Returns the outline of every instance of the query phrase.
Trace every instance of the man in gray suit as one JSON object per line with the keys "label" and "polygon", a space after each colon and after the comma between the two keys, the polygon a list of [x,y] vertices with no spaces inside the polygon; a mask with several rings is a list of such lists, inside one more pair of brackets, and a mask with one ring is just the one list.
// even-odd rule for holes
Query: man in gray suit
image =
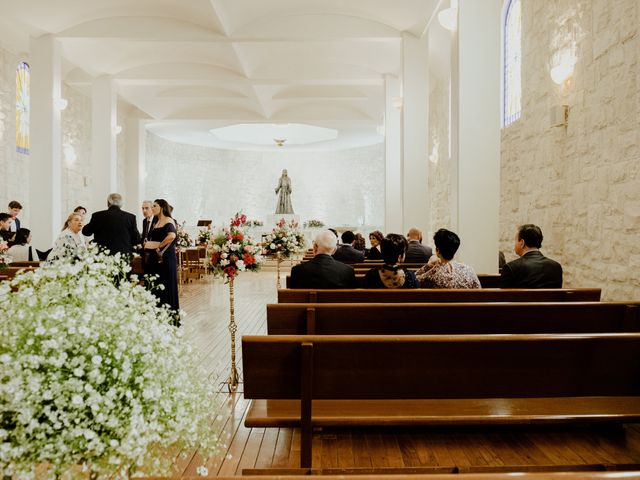
{"label": "man in gray suit", "polygon": [[539,250],[543,239],[542,231],[538,226],[531,224],[526,224],[519,227],[515,237],[514,251],[520,258],[504,265],[501,271],[500,288],[562,288],[563,272],[561,265],[557,262],[544,256]]}
{"label": "man in gray suit", "polygon": [[405,256],[404,263],[427,263],[432,255],[432,248],[422,245],[422,232],[416,228],[411,228],[407,235],[408,245]]}

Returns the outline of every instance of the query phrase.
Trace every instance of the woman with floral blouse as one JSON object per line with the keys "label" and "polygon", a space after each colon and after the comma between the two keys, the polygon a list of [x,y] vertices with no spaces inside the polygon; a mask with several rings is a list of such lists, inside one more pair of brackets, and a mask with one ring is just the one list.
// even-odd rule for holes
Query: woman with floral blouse
{"label": "woman with floral blouse", "polygon": [[416,272],[416,276],[422,288],[443,288],[447,289],[464,288],[480,288],[481,286],[478,278],[473,268],[465,264],[453,261],[453,258],[458,249],[460,244],[460,240],[457,234],[445,229],[439,229],[433,237],[436,248],[436,254],[430,259],[428,263],[421,268]]}

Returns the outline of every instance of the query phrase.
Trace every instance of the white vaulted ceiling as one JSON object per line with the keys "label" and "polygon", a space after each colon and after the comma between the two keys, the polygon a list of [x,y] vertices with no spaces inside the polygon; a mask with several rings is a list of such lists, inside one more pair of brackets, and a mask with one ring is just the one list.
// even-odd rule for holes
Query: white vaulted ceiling
{"label": "white vaulted ceiling", "polygon": [[29,37],[50,33],[60,39],[64,61],[64,82],[89,92],[92,78],[106,74],[114,78],[120,97],[148,116],[157,132],[174,140],[204,144],[215,140],[208,130],[236,123],[304,123],[337,129],[344,135],[372,134],[383,121],[384,105],[384,75],[400,75],[402,66],[401,38],[404,32],[418,36],[422,35],[441,0],[20,0],[0,0],[0,39],[27,49]]}

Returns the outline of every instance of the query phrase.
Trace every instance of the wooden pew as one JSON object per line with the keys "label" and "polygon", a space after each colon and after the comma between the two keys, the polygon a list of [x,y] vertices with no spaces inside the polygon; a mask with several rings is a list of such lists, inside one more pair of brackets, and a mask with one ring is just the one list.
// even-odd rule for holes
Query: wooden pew
{"label": "wooden pew", "polygon": [[491,302],[550,302],[573,301],[600,301],[601,289],[597,288],[577,288],[575,289],[323,289],[278,289],[278,303],[410,303]]}
{"label": "wooden pew", "polygon": [[632,422],[640,420],[640,334],[618,334],[526,335],[380,336],[245,336],[242,340],[244,383],[244,397],[253,400],[245,420],[246,427],[301,427],[301,468],[311,468],[313,427],[331,426],[502,425],[519,424]]}
{"label": "wooden pew", "polygon": [[[500,274],[477,274],[482,288],[498,288],[500,280]],[[355,270],[355,272],[357,283],[361,283],[368,269],[361,270]],[[286,288],[290,288],[290,275],[287,274],[285,284]]]}
{"label": "wooden pew", "polygon": [[640,304],[604,302],[508,303],[406,303],[384,304],[377,303],[361,304],[338,303],[334,304],[267,304],[267,330],[269,335],[391,335],[472,334],[587,333],[640,332]]}
{"label": "wooden pew", "polygon": [[[529,466],[530,472],[523,472],[518,470],[516,477],[513,472],[469,473],[465,472],[462,478],[459,473],[400,474],[385,474],[382,478],[380,474],[350,475],[346,478],[344,474],[336,475],[315,474],[309,475],[302,474],[298,471],[294,474],[285,473],[274,475],[260,475],[260,480],[344,480],[351,477],[355,480],[515,480],[621,480],[640,480],[640,471],[632,470],[618,471],[614,468],[610,471],[564,471],[560,467],[555,470],[543,469],[538,469],[534,466]],[[181,480],[202,480],[206,478],[221,480],[256,480],[256,475],[204,477],[198,476],[182,476]],[[171,480],[176,477],[144,477],[148,480]],[[606,465],[596,465],[601,470],[605,470]],[[461,469],[452,469],[456,472]],[[473,470],[472,466],[467,470]]]}
{"label": "wooden pew", "polygon": [[25,272],[37,270],[35,269],[38,267],[15,267],[11,266],[0,270],[0,274],[10,280],[13,279],[18,272],[27,271]]}
{"label": "wooden pew", "polygon": [[40,265],[40,261],[16,261],[18,262],[13,262],[9,265],[12,267],[39,267]]}

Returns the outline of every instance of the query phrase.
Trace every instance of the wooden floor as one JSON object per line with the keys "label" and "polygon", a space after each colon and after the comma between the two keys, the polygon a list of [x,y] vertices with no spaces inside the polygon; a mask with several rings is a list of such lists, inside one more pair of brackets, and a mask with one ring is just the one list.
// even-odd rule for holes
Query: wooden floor
{"label": "wooden floor", "polygon": [[[315,433],[313,443],[313,473],[448,473],[514,471],[636,469],[640,468],[640,425],[628,425],[623,428],[557,427],[474,429],[369,429],[365,430],[339,429],[326,429]],[[298,429],[245,428],[243,424],[249,401],[245,400],[241,392],[231,395],[222,384],[229,374],[230,340],[227,328],[229,317],[229,291],[220,279],[207,278],[184,286],[181,293],[181,306],[188,314],[183,323],[186,337],[195,347],[208,374],[208,380],[220,386],[220,406],[212,411],[212,427],[220,432],[225,447],[206,465],[211,476],[233,476],[242,474],[243,469],[294,468],[299,467],[300,433]],[[266,334],[266,303],[276,302],[275,272],[242,273],[235,282],[235,314],[238,325],[237,343],[238,366],[241,366],[240,336],[248,334]],[[194,476],[201,460],[196,452],[184,452],[175,462],[175,476]]]}

